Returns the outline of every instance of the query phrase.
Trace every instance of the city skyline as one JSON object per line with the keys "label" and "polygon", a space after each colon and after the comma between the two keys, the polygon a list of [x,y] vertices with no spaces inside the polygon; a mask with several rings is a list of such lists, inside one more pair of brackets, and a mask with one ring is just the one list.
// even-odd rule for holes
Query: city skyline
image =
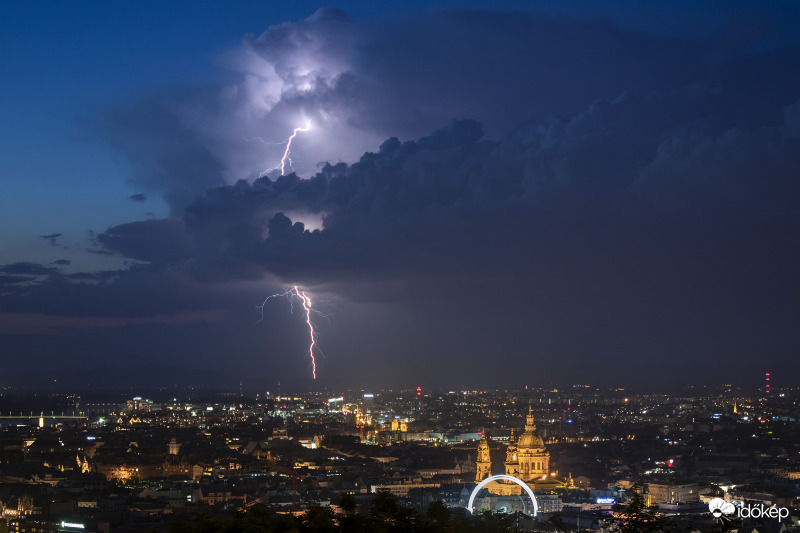
{"label": "city skyline", "polygon": [[378,531],[387,521],[405,531],[473,529],[487,531],[565,531],[571,523],[581,531],[642,531],[647,527],[656,531],[717,531],[721,515],[740,510],[727,524],[757,532],[775,530],[770,521],[780,517],[789,532],[799,528],[798,499],[797,388],[788,386],[775,395],[725,388],[678,395],[601,390],[580,384],[566,389],[424,391],[418,388],[405,390],[344,391],[331,397],[317,390],[299,394],[268,394],[257,399],[241,391],[200,397],[84,397],[78,394],[0,394],[0,432],[4,441],[0,517],[9,531],[170,531],[179,526],[220,530],[223,524],[250,522],[252,530],[348,531]]}
{"label": "city skyline", "polygon": [[[782,388],[798,368],[800,189],[800,8],[792,4],[588,3],[513,2],[496,9],[489,2],[419,2],[378,6],[347,2],[334,9],[306,1],[278,7],[249,1],[228,7],[183,3],[113,7],[96,4],[9,7],[1,27],[12,45],[1,56],[9,81],[1,88],[6,119],[0,133],[8,154],[0,164],[4,191],[0,214],[0,347],[5,366],[0,384],[22,390],[78,390],[198,384],[223,388],[244,380],[257,391],[279,381],[298,390],[352,387],[518,387],[572,384],[675,390],[688,385],[731,383],[757,389],[768,371]],[[267,301],[295,290],[296,302]]]}

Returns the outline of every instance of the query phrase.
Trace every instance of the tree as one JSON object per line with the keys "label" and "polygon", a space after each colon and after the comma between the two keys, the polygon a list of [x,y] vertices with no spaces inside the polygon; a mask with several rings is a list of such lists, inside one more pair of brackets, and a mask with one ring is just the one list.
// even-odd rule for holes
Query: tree
{"label": "tree", "polygon": [[451,520],[449,511],[444,502],[438,500],[430,503],[426,513],[427,518],[442,526],[449,524]]}
{"label": "tree", "polygon": [[357,514],[358,506],[356,500],[352,494],[347,493],[343,495],[339,502],[339,506],[343,512],[337,519],[340,531],[344,531],[358,533],[358,532],[367,531],[365,517]]}
{"label": "tree", "polygon": [[547,521],[551,523],[558,531],[566,531],[566,525],[560,515],[552,515]]}
{"label": "tree", "polygon": [[379,491],[373,500],[369,521],[373,528],[372,530],[378,532],[408,532],[417,530],[418,524],[418,517],[416,512],[412,509],[400,506],[396,497],[392,495],[387,491]]}
{"label": "tree", "polygon": [[355,514],[357,510],[357,503],[353,495],[349,493],[347,493],[342,496],[338,505],[346,515]]}
{"label": "tree", "polygon": [[645,533],[650,532],[655,533],[664,531],[670,524],[666,518],[659,516],[653,507],[647,507],[638,485],[632,486],[633,495],[631,500],[623,512],[618,516],[615,524],[611,527],[611,531],[615,533]]}
{"label": "tree", "polygon": [[514,529],[514,519],[513,515],[502,513],[497,513],[490,510],[482,510],[472,517],[471,531],[478,533],[511,533]]}
{"label": "tree", "polygon": [[430,503],[426,511],[427,525],[427,529],[439,533],[455,533],[457,528],[451,515],[450,511],[444,502],[438,500]]}
{"label": "tree", "polygon": [[304,531],[311,533],[335,533],[338,529],[334,519],[334,514],[330,507],[313,506],[308,508],[304,515],[303,520]]}

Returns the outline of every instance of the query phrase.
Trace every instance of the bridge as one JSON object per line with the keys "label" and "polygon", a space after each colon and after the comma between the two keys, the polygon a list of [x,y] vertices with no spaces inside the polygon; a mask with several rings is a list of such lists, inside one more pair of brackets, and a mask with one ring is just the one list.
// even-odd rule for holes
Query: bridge
{"label": "bridge", "polygon": [[32,412],[28,415],[24,415],[21,411],[19,415],[10,414],[12,413],[6,414],[0,413],[0,420],[12,420],[16,419],[37,420],[41,418],[46,419],[57,419],[61,420],[66,419],[86,419],[86,416],[79,413],[77,414],[73,412],[69,414],[60,413],[59,415],[51,411],[50,415],[45,415],[43,412],[37,415]]}

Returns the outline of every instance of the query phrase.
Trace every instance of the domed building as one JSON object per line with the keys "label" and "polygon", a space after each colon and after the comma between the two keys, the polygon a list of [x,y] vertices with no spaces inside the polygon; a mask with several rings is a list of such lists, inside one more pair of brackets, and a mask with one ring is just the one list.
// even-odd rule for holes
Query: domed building
{"label": "domed building", "polygon": [[[515,441],[513,430],[509,440],[509,444],[506,450],[505,473],[518,478],[530,486],[532,490],[551,489],[565,484],[551,475],[549,470],[550,454],[546,449],[542,438],[536,430],[534,414],[529,406],[524,432]],[[485,434],[479,443],[476,476],[476,484],[492,475],[491,462],[489,456],[489,443]],[[517,483],[502,481],[491,481],[486,487],[492,494],[507,495],[521,494],[522,489]]]}
{"label": "domed building", "polygon": [[530,485],[533,482],[546,479],[549,474],[549,461],[550,457],[545,448],[542,437],[536,431],[535,422],[531,406],[529,410],[526,420],[525,430],[516,444],[518,465],[511,465],[518,468],[518,474],[509,474],[509,464],[506,465],[506,473],[510,475],[515,475]]}

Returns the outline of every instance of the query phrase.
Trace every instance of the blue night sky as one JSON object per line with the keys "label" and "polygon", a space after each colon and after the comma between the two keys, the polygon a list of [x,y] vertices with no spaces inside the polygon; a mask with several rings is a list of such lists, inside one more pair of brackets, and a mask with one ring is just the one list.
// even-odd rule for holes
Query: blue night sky
{"label": "blue night sky", "polygon": [[[800,299],[800,219],[800,5],[794,2],[503,2],[345,2],[329,7],[313,2],[83,2],[10,3],[1,8],[0,171],[0,355],[16,363],[0,384],[34,388],[57,379],[64,387],[151,386],[192,381],[223,387],[243,379],[256,391],[278,380],[312,387],[305,321],[286,301],[270,301],[260,323],[256,307],[267,295],[298,285],[329,318],[318,318],[319,378],[312,386],[379,384],[415,386],[423,366],[428,386],[511,386],[585,382],[601,385],[630,385],[658,375],[662,386],[730,381],[750,386],[765,369],[787,376],[798,370]],[[290,170],[280,177],[280,162],[289,133],[308,123],[292,145]]]}

